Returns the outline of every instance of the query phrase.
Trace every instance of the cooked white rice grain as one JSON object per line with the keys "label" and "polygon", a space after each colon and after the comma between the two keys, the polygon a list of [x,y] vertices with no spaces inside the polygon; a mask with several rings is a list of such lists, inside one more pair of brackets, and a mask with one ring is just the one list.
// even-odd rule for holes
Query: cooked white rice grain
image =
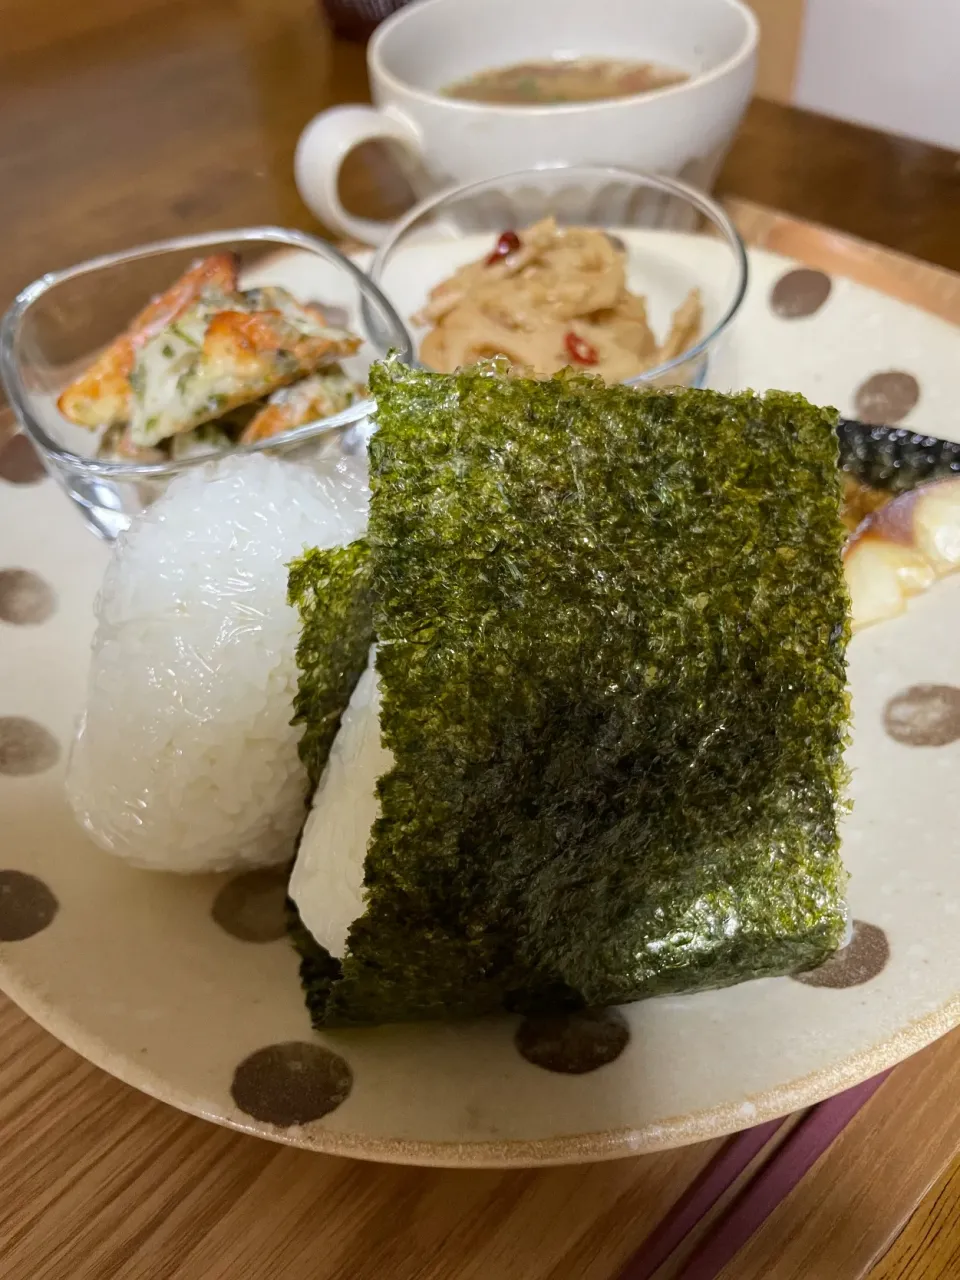
{"label": "cooked white rice grain", "polygon": [[290,895],[297,906],[302,920],[315,939],[335,957],[343,957],[349,925],[364,911],[363,893],[364,863],[372,827],[381,807],[376,792],[377,781],[394,766],[392,753],[381,744],[379,680],[374,666],[375,646],[371,651],[368,665],[356,686],[335,739],[304,830],[290,884]]}
{"label": "cooked white rice grain", "polygon": [[307,547],[343,545],[364,531],[368,501],[364,457],[345,459],[319,474],[297,464],[258,456],[230,457],[179,476],[118,542],[99,597],[86,709],[70,760],[66,790],[77,817],[99,846],[141,866],[186,873],[264,866],[290,857],[303,815],[306,777],[296,751],[302,729],[289,726],[297,680],[295,652],[299,629],[297,610],[286,603],[287,564]]}

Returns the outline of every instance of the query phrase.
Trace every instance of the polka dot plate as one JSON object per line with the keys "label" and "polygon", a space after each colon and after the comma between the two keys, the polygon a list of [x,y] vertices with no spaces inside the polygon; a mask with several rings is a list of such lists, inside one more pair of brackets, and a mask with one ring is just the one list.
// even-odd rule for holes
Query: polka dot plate
{"label": "polka dot plate", "polygon": [[[454,1166],[535,1165],[607,1158],[705,1139],[796,1109],[879,1072],[960,1022],[960,863],[953,787],[960,763],[960,575],[913,602],[906,616],[856,636],[849,653],[855,725],[850,753],[854,807],[843,832],[854,924],[850,943],[815,973],[565,1018],[488,1020],[315,1035],[299,997],[296,960],[282,933],[283,876],[276,872],[186,879],[134,870],[93,848],[73,822],[62,792],[64,757],[82,697],[94,597],[109,553],[90,535],[8,420],[0,443],[0,987],[41,1025],[102,1068],[177,1107],[239,1129],[316,1150],[380,1160]],[[758,251],[751,254],[752,282],[737,330],[711,361],[710,380],[718,388],[780,386],[855,413],[960,438],[960,406],[953,383],[959,336],[947,323],[853,284]]]}

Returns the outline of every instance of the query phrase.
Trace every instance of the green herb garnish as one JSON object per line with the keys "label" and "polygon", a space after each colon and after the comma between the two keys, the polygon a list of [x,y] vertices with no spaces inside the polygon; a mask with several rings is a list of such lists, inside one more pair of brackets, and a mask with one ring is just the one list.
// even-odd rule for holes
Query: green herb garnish
{"label": "green herb garnish", "polygon": [[170,331],[183,342],[189,346],[195,348],[199,348],[202,344],[194,339],[190,334],[186,332],[178,322],[171,322],[168,327]]}
{"label": "green herb garnish", "polygon": [[128,380],[133,394],[136,399],[142,402],[146,387],[147,375],[145,367],[141,363],[135,362],[128,375]]}

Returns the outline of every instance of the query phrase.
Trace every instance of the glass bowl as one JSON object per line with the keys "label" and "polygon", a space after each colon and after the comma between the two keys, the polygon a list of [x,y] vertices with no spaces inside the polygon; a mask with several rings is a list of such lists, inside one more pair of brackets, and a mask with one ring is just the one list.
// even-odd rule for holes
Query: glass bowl
{"label": "glass bowl", "polygon": [[[287,287],[301,302],[320,302],[332,323],[344,325],[365,340],[356,355],[342,362],[346,371],[362,382],[371,363],[393,348],[407,361],[414,359],[410,336],[393,307],[363,272],[329,244],[305,234],[270,226],[177,238],[106,256],[43,277],[20,292],[0,324],[0,374],[12,409],[48,469],[99,535],[111,540],[182,471],[210,461],[210,454],[166,462],[128,463],[96,458],[98,434],[70,422],[56,409],[59,394],[157,293],[164,291],[197,257],[225,250],[239,254],[241,287],[275,284]],[[264,451],[310,461],[359,447],[374,403],[366,398],[341,413],[237,449],[240,453]]]}
{"label": "glass bowl", "polygon": [[748,265],[743,241],[724,210],[706,195],[682,181],[618,167],[585,164],[531,169],[451,188],[420,203],[404,216],[373,258],[369,272],[409,324],[419,347],[426,330],[411,319],[427,299],[428,291],[462,265],[488,254],[503,230],[517,232],[550,215],[561,225],[601,228],[627,249],[627,287],[646,299],[649,321],[659,342],[667,334],[673,314],[694,288],[700,290],[703,312],[698,341],[674,357],[625,381],[629,384],[701,386],[705,382],[710,356],[738,313],[747,289]]}

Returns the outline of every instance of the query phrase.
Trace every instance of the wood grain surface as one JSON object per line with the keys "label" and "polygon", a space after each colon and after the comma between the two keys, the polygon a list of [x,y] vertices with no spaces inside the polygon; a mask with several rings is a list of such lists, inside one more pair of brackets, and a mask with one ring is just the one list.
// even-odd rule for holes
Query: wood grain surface
{"label": "wood grain surface", "polygon": [[[934,1181],[934,1172],[949,1164],[960,1147],[960,1111],[954,1106],[960,1084],[960,1032],[955,1032],[898,1067],[808,1175],[785,1200],[725,1270],[718,1280],[840,1280],[867,1275],[877,1280],[871,1266],[880,1260],[907,1220],[913,1207],[922,1200]],[[959,1273],[931,1268],[917,1274],[926,1277],[954,1277]]]}
{"label": "wood grain surface", "polygon": [[[0,1276],[5,1280],[518,1280],[611,1280],[661,1215],[708,1160],[715,1144],[605,1165],[507,1174],[396,1169],[315,1156],[226,1132],[146,1098],[84,1063],[0,998]],[[363,48],[330,40],[310,0],[8,0],[0,33],[0,224],[8,251],[0,257],[0,305],[37,274],[103,251],[181,232],[270,221],[317,230],[292,187],[291,160],[298,129],[326,104],[367,98]],[[720,183],[749,237],[831,271],[841,271],[956,320],[960,311],[959,282],[944,271],[835,234],[838,229],[941,266],[960,267],[960,173],[956,156],[760,101],[753,103]],[[723,1274],[731,1280],[936,1280],[960,1273],[960,1124],[953,1104],[960,1084],[960,1035],[954,1034],[901,1067]],[[370,150],[354,158],[343,184],[349,206],[379,217],[399,210],[408,193],[381,153]],[[663,1271],[663,1280],[682,1277],[681,1257]]]}
{"label": "wood grain surface", "polygon": [[0,1009],[0,1272],[5,1280],[267,1280],[566,1280],[608,1280],[712,1153],[713,1143],[632,1161],[532,1172],[434,1171],[364,1164],[280,1147],[215,1127],[147,1099],[86,1063],[37,1029],[5,1000]]}
{"label": "wood grain surface", "polygon": [[932,1276],[960,1276],[960,1158],[955,1160],[925,1197],[922,1204],[888,1253],[870,1274],[870,1280],[928,1280]]}

